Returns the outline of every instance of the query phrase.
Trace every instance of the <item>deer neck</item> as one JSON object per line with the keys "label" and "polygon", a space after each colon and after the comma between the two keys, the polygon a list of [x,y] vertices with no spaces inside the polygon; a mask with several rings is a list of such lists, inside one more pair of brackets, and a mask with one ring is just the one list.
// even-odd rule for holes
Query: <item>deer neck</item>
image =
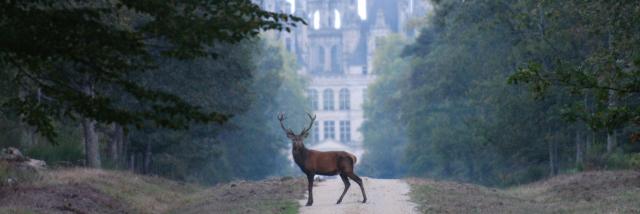
{"label": "deer neck", "polygon": [[307,148],[305,147],[303,143],[294,143],[292,149],[292,155],[293,157],[295,162],[300,166],[304,165],[304,161],[305,162],[307,158],[308,152]]}

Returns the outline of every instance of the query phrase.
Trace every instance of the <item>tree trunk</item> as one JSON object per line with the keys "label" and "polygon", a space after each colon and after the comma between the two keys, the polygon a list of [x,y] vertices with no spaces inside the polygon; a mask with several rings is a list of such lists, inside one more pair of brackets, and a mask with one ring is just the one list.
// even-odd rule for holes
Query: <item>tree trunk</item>
{"label": "tree trunk", "polygon": [[117,131],[117,125],[113,122],[110,126],[109,130],[108,151],[108,159],[115,165],[118,159],[118,155],[119,137]]}
{"label": "tree trunk", "polygon": [[[607,142],[606,151],[608,154],[612,152],[615,148],[617,143],[616,140],[617,135],[617,131],[614,129],[615,130],[608,131],[607,134]],[[615,92],[612,90],[610,90],[609,93],[608,106],[610,109],[616,106],[617,105]],[[610,128],[612,127],[608,127],[606,128]]]}
{"label": "tree trunk", "polygon": [[135,172],[135,154],[133,153],[131,153],[129,159],[129,170],[133,172]]}
{"label": "tree trunk", "polygon": [[[96,125],[97,123],[95,119],[87,118],[83,118],[82,123],[84,131],[85,151],[85,162],[87,167],[97,168],[101,167],[100,157],[99,144],[98,136],[96,130]],[[83,84],[81,89],[84,94],[91,97],[95,95],[93,88],[93,84],[89,76],[85,76]]]}
{"label": "tree trunk", "polygon": [[[25,146],[25,148],[29,148],[37,144],[38,144],[38,133],[36,128],[29,125],[28,123],[24,122],[24,118],[20,119],[22,120],[18,120],[19,126],[21,130],[20,142],[15,142],[17,143],[13,146]],[[19,98],[22,99],[26,99],[25,97],[29,96],[28,92],[24,89],[19,89],[18,94]],[[40,101],[40,89],[38,89],[37,93],[38,104]]]}
{"label": "tree trunk", "polygon": [[124,132],[122,126],[115,123],[111,125],[109,133],[108,153],[108,157],[116,167],[123,166],[121,165],[126,165],[126,160],[124,161],[120,160],[123,158],[126,159],[126,154],[124,149],[125,143],[124,144],[125,139]]}
{"label": "tree trunk", "polygon": [[98,136],[95,129],[96,121],[92,119],[85,118],[82,123],[84,132],[85,150],[85,158],[86,166],[93,168],[101,168],[99,149],[99,145]]}
{"label": "tree trunk", "polygon": [[576,131],[576,137],[575,141],[576,145],[576,166],[577,168],[581,168],[584,164],[584,155],[585,149],[584,151],[585,146],[585,142],[583,136],[582,136],[580,131]]}
{"label": "tree trunk", "polygon": [[588,155],[592,148],[592,147],[595,143],[596,139],[598,135],[596,131],[591,130],[590,133],[590,135],[588,137],[587,143],[585,147],[585,153]]}
{"label": "tree trunk", "polygon": [[555,140],[551,140],[549,143],[549,158],[550,170],[550,174],[553,176],[557,175],[559,170],[558,169],[558,146],[556,141]]}
{"label": "tree trunk", "polygon": [[[607,132],[607,154],[612,153],[615,148],[617,143],[616,140],[617,135],[616,130],[612,130]],[[610,18],[609,21],[610,25],[607,26],[608,34],[608,47],[610,54],[610,56],[614,56],[614,34],[612,33],[613,19]],[[611,109],[617,106],[617,98],[615,90],[609,90],[608,93],[609,97],[608,98],[608,108]],[[612,74],[616,72],[615,65],[611,65],[610,72]],[[606,128],[612,128],[611,126]]]}
{"label": "tree trunk", "polygon": [[151,148],[151,143],[147,141],[145,151],[143,158],[143,174],[147,174],[150,172],[151,156],[152,155]]}
{"label": "tree trunk", "polygon": [[117,152],[117,158],[115,159],[116,163],[116,166],[121,167],[123,166],[122,162],[123,163],[127,161],[122,161],[122,159],[126,159],[126,152],[124,148],[125,144],[125,134],[123,129],[121,125],[116,124],[116,136],[118,136]]}
{"label": "tree trunk", "polygon": [[121,164],[122,167],[125,168],[127,167],[127,155],[129,152],[129,148],[128,132],[122,127],[120,127],[122,132],[121,150],[120,153],[122,157]]}
{"label": "tree trunk", "polygon": [[614,129],[614,131],[608,132],[607,135],[607,153],[612,153],[615,149],[617,145],[617,133]]}
{"label": "tree trunk", "polygon": [[476,177],[475,172],[475,166],[473,158],[470,157],[470,155],[466,155],[465,157],[468,167],[467,177],[470,179],[472,179]]}

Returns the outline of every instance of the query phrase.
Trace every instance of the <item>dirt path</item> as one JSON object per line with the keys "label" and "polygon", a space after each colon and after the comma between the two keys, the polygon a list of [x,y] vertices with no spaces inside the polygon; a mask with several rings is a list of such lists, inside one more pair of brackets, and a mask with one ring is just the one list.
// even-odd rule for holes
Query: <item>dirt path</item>
{"label": "dirt path", "polygon": [[341,204],[335,204],[343,190],[344,186],[340,179],[331,179],[321,182],[317,182],[317,186],[314,187],[314,205],[310,207],[305,207],[306,199],[298,201],[302,207],[299,213],[304,214],[326,213],[333,214],[346,213],[350,214],[359,213],[419,213],[415,210],[416,204],[409,202],[409,195],[410,187],[405,181],[394,179],[381,179],[363,178],[365,190],[369,199],[366,204],[361,204],[362,196],[359,187],[355,182],[351,181],[351,187],[345,196]]}

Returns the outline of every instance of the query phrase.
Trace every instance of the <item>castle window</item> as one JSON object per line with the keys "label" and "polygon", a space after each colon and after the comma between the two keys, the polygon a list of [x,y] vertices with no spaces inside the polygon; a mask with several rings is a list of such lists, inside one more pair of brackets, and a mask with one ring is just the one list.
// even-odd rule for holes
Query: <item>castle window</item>
{"label": "castle window", "polygon": [[338,50],[337,46],[333,45],[331,49],[331,67],[332,71],[330,72],[340,73],[340,67],[338,61],[339,61],[338,56]]}
{"label": "castle window", "polygon": [[320,72],[324,71],[325,55],[324,48],[322,47],[318,47],[316,53],[317,57],[316,61],[317,60],[316,64],[314,67],[314,72]]}
{"label": "castle window", "polygon": [[346,143],[351,141],[351,130],[350,121],[340,121],[339,126],[340,124],[340,142]]}
{"label": "castle window", "polygon": [[335,125],[334,121],[324,121],[324,139],[335,139]]}
{"label": "castle window", "polygon": [[323,92],[323,110],[334,110],[334,97],[333,90],[329,89],[325,89]]}
{"label": "castle window", "polygon": [[313,28],[316,30],[320,29],[321,25],[320,27],[320,13],[317,9],[313,14]]}
{"label": "castle window", "polygon": [[317,90],[313,89],[312,89],[308,91],[308,97],[311,109],[314,110],[318,110],[318,94]]}
{"label": "castle window", "polygon": [[335,8],[334,13],[335,19],[333,23],[335,29],[340,29],[341,27],[341,16],[340,12],[336,9]]}
{"label": "castle window", "polygon": [[350,93],[348,89],[344,88],[339,91],[339,109],[342,110],[349,110],[350,108]]}

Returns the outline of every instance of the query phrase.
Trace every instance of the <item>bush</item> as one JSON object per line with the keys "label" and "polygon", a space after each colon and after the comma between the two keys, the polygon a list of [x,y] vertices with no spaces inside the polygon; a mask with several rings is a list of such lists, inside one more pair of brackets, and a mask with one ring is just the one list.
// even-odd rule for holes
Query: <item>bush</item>
{"label": "bush", "polygon": [[76,140],[69,140],[65,141],[60,141],[58,145],[52,145],[51,143],[45,142],[40,143],[29,148],[25,151],[25,155],[35,159],[43,160],[53,167],[58,166],[80,165],[84,157],[82,153],[82,145],[80,141]]}
{"label": "bush", "polygon": [[640,169],[640,153],[628,153],[616,152],[606,157],[606,164],[607,168],[612,169]]}
{"label": "bush", "polygon": [[20,184],[29,183],[37,180],[41,177],[39,173],[36,169],[23,164],[20,162],[12,162],[0,160],[0,187],[5,186],[11,186]]}
{"label": "bush", "polygon": [[161,176],[176,180],[185,181],[188,171],[186,164],[181,160],[175,157],[165,153],[155,155],[153,158],[152,165],[153,170],[151,170]]}

